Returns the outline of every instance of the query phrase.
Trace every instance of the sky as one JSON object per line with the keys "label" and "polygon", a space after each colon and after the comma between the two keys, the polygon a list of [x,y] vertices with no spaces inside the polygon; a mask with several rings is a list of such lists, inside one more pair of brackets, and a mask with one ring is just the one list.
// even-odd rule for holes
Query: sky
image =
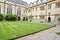
{"label": "sky", "polygon": [[[38,0],[22,0],[25,1],[29,4],[31,3],[29,2],[33,2]],[[43,0],[44,2],[48,0]]]}
{"label": "sky", "polygon": [[31,3],[29,2],[33,2],[37,0],[22,0],[25,1],[29,4]]}

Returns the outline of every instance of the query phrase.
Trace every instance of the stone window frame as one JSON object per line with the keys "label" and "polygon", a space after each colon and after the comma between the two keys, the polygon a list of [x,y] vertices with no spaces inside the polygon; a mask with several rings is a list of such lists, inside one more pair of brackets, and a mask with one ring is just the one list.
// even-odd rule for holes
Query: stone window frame
{"label": "stone window frame", "polygon": [[40,19],[44,19],[44,15],[40,15]]}
{"label": "stone window frame", "polygon": [[19,8],[17,8],[17,15],[21,15],[21,9]]}
{"label": "stone window frame", "polygon": [[51,9],[51,4],[49,4],[48,7],[48,9]]}
{"label": "stone window frame", "polygon": [[13,7],[9,6],[7,8],[7,14],[12,14],[12,8]]}
{"label": "stone window frame", "polygon": [[45,6],[44,6],[40,7],[41,12],[43,10],[45,10]]}

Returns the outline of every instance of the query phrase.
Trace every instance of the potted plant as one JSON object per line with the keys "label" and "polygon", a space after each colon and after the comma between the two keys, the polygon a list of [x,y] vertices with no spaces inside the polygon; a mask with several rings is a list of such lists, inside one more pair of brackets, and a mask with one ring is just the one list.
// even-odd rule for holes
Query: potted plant
{"label": "potted plant", "polygon": [[60,15],[57,20],[58,20],[58,24],[60,25]]}

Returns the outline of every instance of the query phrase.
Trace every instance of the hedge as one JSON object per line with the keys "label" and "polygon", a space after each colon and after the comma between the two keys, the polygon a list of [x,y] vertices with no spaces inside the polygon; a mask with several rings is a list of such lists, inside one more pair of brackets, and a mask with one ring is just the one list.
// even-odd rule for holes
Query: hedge
{"label": "hedge", "polygon": [[6,20],[9,21],[17,21],[18,18],[17,15],[13,14],[7,14],[5,17]]}
{"label": "hedge", "polygon": [[2,14],[0,14],[0,20],[1,22],[4,18],[4,15]]}

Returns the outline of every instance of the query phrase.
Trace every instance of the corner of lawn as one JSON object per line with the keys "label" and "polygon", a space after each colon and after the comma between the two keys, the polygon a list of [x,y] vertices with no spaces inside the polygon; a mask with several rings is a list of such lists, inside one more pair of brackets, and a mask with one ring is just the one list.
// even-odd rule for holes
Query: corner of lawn
{"label": "corner of lawn", "polygon": [[57,35],[60,35],[60,32],[56,32]]}
{"label": "corner of lawn", "polygon": [[42,24],[36,23],[24,22],[0,22],[0,40],[6,40],[15,38],[24,37],[24,36],[32,34],[45,30],[53,27],[53,25],[51,24]]}

